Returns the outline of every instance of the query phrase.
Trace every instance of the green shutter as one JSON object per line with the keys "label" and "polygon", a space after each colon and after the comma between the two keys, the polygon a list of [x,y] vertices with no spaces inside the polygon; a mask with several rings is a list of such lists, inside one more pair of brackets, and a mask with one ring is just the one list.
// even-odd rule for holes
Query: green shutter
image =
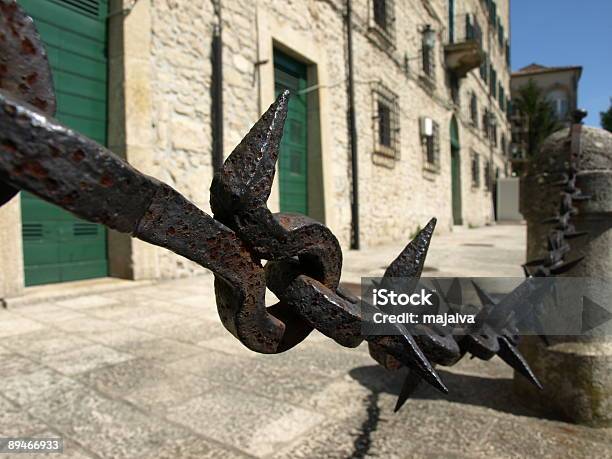
{"label": "green shutter", "polygon": [[[106,17],[108,10],[108,0],[18,0],[33,18],[46,47],[52,69],[58,105],[56,119],[102,144],[106,144],[107,112],[107,36]],[[22,193],[22,212],[25,277],[26,285],[33,285],[106,276],[108,272],[106,241],[106,231],[104,227],[78,219],[68,212],[26,193]]]}
{"label": "green shutter", "polygon": [[275,50],[274,55],[275,85],[277,95],[286,88],[291,91],[288,114],[284,130],[279,158],[280,211],[285,212],[294,212],[308,215],[308,151],[307,96],[299,93],[307,86],[307,66]]}

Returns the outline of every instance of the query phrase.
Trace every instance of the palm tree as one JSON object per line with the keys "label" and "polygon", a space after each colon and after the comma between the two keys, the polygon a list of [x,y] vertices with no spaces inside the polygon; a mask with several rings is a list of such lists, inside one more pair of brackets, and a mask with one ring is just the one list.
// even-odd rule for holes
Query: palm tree
{"label": "palm tree", "polygon": [[527,129],[526,136],[526,152],[528,158],[536,155],[543,141],[551,134],[561,127],[555,114],[554,109],[551,103],[546,97],[540,87],[535,84],[533,80],[529,80],[528,84],[520,88],[518,96],[514,102],[524,121]]}
{"label": "palm tree", "polygon": [[600,112],[600,120],[602,128],[610,132],[612,132],[612,98],[610,98],[610,106],[607,111],[603,112]]}

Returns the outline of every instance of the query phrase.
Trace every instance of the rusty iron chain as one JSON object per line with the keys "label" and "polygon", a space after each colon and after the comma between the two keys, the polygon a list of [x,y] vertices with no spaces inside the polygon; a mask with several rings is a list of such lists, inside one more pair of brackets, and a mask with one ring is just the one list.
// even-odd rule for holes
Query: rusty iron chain
{"label": "rusty iron chain", "polygon": [[[4,204],[19,190],[26,190],[83,218],[173,251],[212,271],[215,277],[215,296],[221,323],[246,347],[259,353],[277,353],[287,351],[301,342],[315,329],[344,347],[355,347],[367,340],[371,357],[388,369],[408,368],[409,372],[397,403],[398,410],[423,378],[444,393],[447,389],[434,368],[435,364],[452,365],[468,353],[485,361],[497,355],[539,387],[537,380],[516,348],[519,333],[509,324],[500,331],[487,324],[487,315],[496,307],[493,301],[482,289],[477,290],[483,304],[479,329],[465,336],[456,336],[446,330],[425,326],[414,336],[402,325],[395,325],[397,334],[386,336],[362,336],[362,312],[359,299],[339,287],[342,264],[342,252],[337,239],[326,226],[303,215],[271,212],[266,205],[273,181],[288,104],[289,92],[282,93],[229,156],[212,181],[210,199],[213,216],[208,215],[170,186],[141,173],[104,147],[53,119],[55,103],[51,72],[42,43],[33,22],[13,0],[0,0],[0,205]],[[383,278],[406,277],[418,279],[421,275],[436,221],[432,219],[389,266]],[[280,302],[267,308],[265,303],[266,287],[275,293]],[[448,296],[458,296],[450,290]]]}

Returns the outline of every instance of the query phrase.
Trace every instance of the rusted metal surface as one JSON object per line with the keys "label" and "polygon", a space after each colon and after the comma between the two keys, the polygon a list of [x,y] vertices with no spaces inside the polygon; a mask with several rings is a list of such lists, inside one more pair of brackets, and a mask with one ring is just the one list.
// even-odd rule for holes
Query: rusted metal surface
{"label": "rusted metal surface", "polygon": [[[504,305],[496,305],[483,291],[479,292],[483,305],[478,328],[469,336],[454,336],[445,328],[421,326],[415,334],[398,323],[390,336],[364,335],[361,301],[339,287],[342,264],[342,253],[337,239],[327,227],[303,215],[273,213],[267,208],[288,107],[289,92],[282,93],[236,148],[214,178],[211,188],[211,207],[215,216],[208,215],[171,187],[139,172],[110,151],[51,118],[55,105],[51,77],[43,47],[31,21],[13,1],[0,0],[2,11],[0,30],[3,49],[1,75],[0,106],[0,206],[18,189],[26,190],[83,218],[171,250],[211,270],[215,276],[215,292],[219,315],[224,326],[249,349],[263,353],[277,353],[289,350],[305,339],[314,328],[342,346],[355,347],[365,340],[374,359],[388,369],[409,368],[409,373],[398,401],[398,410],[422,378],[445,393],[446,388],[433,365],[452,365],[467,354],[486,360],[496,355],[537,383],[535,377],[516,349],[517,336],[512,324],[494,325],[494,312]],[[383,283],[395,277],[420,278],[436,222],[433,218],[387,268]],[[449,304],[462,304],[461,292],[451,288],[444,299]],[[265,304],[266,286],[277,295],[279,303],[268,308]],[[563,186],[572,187],[570,178]]]}
{"label": "rusted metal surface", "polygon": [[[12,0],[0,0],[0,88],[17,96],[20,100],[36,107],[52,117],[55,113],[56,103],[50,67],[47,58],[46,53],[32,19]],[[0,206],[8,201],[19,191],[2,180],[0,174]]]}

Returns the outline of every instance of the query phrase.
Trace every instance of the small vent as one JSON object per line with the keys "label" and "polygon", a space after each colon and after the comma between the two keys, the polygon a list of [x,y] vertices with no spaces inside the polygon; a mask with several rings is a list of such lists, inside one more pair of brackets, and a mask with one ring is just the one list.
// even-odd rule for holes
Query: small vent
{"label": "small vent", "polygon": [[63,4],[73,9],[83,13],[90,16],[98,17],[99,14],[100,0],[57,0],[58,2]]}
{"label": "small vent", "polygon": [[75,237],[86,236],[94,236],[98,234],[98,228],[96,224],[86,223],[74,223],[73,228],[73,234]]}
{"label": "small vent", "polygon": [[43,225],[34,223],[24,223],[22,226],[22,236],[24,240],[29,240],[38,239],[42,238],[43,232]]}

